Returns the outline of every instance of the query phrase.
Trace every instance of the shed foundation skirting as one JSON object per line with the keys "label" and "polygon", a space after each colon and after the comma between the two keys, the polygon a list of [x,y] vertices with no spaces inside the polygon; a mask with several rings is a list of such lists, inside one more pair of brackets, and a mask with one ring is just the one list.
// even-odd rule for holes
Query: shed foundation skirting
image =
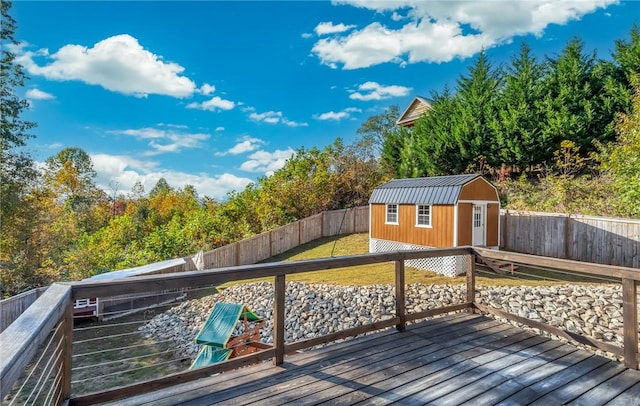
{"label": "shed foundation skirting", "polygon": [[[452,277],[466,273],[467,267],[467,256],[452,256],[429,258],[425,258],[405,261],[406,266],[418,269],[431,271],[440,274]],[[374,253],[407,250],[421,250],[435,247],[430,247],[406,243],[370,238],[370,245],[369,249],[370,253]]]}

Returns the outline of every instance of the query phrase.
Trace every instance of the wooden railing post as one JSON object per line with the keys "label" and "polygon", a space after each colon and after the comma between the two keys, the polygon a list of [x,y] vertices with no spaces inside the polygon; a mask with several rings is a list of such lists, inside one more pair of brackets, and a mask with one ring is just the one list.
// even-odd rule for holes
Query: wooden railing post
{"label": "wooden railing post", "polygon": [[396,260],[395,263],[395,282],[396,304],[396,315],[400,320],[396,327],[398,331],[404,331],[406,326],[406,317],[405,294],[405,273],[404,260]]}
{"label": "wooden railing post", "polygon": [[275,354],[273,361],[274,365],[281,365],[284,360],[284,349],[285,341],[284,337],[285,323],[285,308],[286,286],[286,280],[284,275],[275,275],[274,292],[274,324],[273,339]]}
{"label": "wooden railing post", "polygon": [[637,312],[638,308],[637,291],[637,282],[632,279],[622,278],[623,304],[623,329],[624,337],[623,341],[624,345],[623,351],[624,355],[624,362],[627,367],[633,369],[638,369],[637,352],[638,354],[638,321]]}
{"label": "wooden railing post", "polygon": [[[467,258],[466,285],[466,299],[468,303],[475,303],[475,269],[476,255],[470,254]],[[473,312],[473,307],[468,311]]]}
{"label": "wooden railing post", "polygon": [[63,330],[64,338],[62,361],[62,399],[67,400],[71,398],[72,365],[72,358],[73,328],[74,302],[72,299],[67,305],[63,320],[64,326]]}

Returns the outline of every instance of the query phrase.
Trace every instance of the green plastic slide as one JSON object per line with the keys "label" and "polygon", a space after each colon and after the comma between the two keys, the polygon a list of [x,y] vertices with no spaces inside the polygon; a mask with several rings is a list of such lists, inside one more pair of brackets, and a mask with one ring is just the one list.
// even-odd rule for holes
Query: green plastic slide
{"label": "green plastic slide", "polygon": [[246,314],[247,321],[261,321],[261,318],[244,305],[231,303],[217,302],[212,309],[210,314],[202,328],[195,338],[196,344],[203,344],[203,347],[189,369],[192,369],[224,361],[230,357],[232,350],[227,348],[227,344],[233,332],[238,320],[244,320]]}

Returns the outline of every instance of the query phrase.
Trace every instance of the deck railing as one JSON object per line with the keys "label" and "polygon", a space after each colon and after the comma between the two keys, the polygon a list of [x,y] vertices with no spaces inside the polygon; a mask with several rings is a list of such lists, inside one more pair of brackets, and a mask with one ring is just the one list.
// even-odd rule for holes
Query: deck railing
{"label": "deck railing", "polygon": [[[607,351],[621,357],[629,368],[638,369],[638,309],[637,288],[640,272],[627,268],[599,265],[468,247],[382,253],[289,262],[272,263],[149,276],[107,281],[89,281],[64,284],[55,284],[6,330],[0,336],[0,365],[1,397],[9,402],[41,404],[59,404],[68,399],[70,404],[81,405],[125,398],[142,393],[172,386],[202,377],[270,359],[275,364],[281,364],[288,353],[345,338],[392,327],[402,331],[408,322],[455,311],[478,311],[530,326],[573,341]],[[169,373],[158,378],[91,393],[72,394],[73,345],[73,323],[72,302],[77,298],[143,294],[171,289],[195,289],[255,278],[274,278],[273,345],[255,353],[198,369]],[[476,273],[474,256],[514,262],[594,275],[603,275],[621,280],[623,295],[624,345],[621,347],[487,306],[476,299]],[[285,303],[287,276],[315,271],[383,263],[394,263],[395,314],[390,318],[308,339],[285,342]],[[466,294],[457,304],[411,313],[406,310],[405,260],[467,254]],[[21,376],[26,372],[35,376],[29,384]]]}

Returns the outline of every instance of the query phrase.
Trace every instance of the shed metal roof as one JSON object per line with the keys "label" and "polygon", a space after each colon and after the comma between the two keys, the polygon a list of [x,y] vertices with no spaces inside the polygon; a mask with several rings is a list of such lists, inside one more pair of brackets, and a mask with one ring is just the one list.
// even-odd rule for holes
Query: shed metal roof
{"label": "shed metal roof", "polygon": [[463,186],[481,175],[476,174],[465,174],[463,175],[453,175],[421,178],[401,179],[392,180],[375,188],[369,200],[369,203],[417,204],[455,204],[457,201]]}

